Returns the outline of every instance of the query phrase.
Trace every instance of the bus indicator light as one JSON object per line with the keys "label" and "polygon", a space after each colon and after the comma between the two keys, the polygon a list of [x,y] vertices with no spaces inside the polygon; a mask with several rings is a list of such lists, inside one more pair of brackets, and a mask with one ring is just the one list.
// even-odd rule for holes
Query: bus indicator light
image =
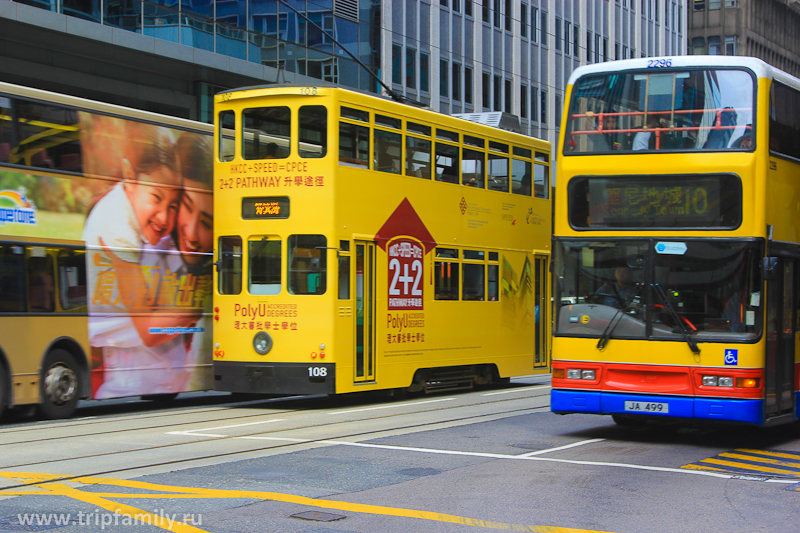
{"label": "bus indicator light", "polygon": [[324,358],[325,357],[325,353],[324,352],[320,352],[319,355],[320,358]]}
{"label": "bus indicator light", "polygon": [[736,388],[759,388],[759,378],[736,378]]}
{"label": "bus indicator light", "polygon": [[314,359],[317,357],[317,353],[316,352],[312,352],[311,354],[311,358]]}

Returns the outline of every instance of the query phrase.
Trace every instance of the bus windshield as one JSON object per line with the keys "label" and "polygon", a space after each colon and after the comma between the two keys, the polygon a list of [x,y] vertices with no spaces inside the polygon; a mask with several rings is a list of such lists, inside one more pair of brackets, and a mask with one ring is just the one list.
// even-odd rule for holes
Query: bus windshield
{"label": "bus windshield", "polygon": [[755,340],[760,334],[761,291],[760,246],[758,242],[706,241],[659,241],[655,239],[628,239],[619,241],[560,241],[555,264],[557,276],[556,301],[561,302],[557,307],[556,334],[601,338],[610,322],[617,322],[610,333],[611,338],[655,338],[682,339],[687,332],[695,340]]}
{"label": "bus windshield", "polygon": [[670,71],[660,69],[646,72],[617,72],[583,77],[575,83],[567,121],[564,154],[608,153],[641,151],[742,150],[754,150],[754,78],[744,70],[721,69]]}

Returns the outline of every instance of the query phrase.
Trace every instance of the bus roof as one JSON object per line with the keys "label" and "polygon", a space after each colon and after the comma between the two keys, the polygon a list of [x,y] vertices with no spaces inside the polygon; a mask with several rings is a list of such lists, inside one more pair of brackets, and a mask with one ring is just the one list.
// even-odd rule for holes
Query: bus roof
{"label": "bus roof", "polygon": [[650,66],[654,60],[671,60],[671,68],[692,67],[743,67],[749,69],[759,78],[774,79],[795,88],[800,89],[800,79],[776,68],[757,58],[736,56],[726,56],[690,55],[688,56],[674,56],[654,58],[643,58],[612,61],[596,64],[582,66],[574,70],[569,78],[568,85],[573,85],[577,79],[586,75],[637,70],[661,70]]}

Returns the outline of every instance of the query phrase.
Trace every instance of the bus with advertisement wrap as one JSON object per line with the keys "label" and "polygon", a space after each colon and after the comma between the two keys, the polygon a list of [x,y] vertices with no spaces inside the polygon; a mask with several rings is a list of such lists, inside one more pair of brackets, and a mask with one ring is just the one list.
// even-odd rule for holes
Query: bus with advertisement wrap
{"label": "bus with advertisement wrap", "polygon": [[771,425],[796,422],[800,411],[800,291],[800,181],[800,80],[751,57],[690,56],[619,61],[577,68],[570,78],[560,141],[554,236],[554,326],[551,406],[552,412],[608,414],[619,424],[636,424],[655,418]]}
{"label": "bus with advertisement wrap", "polygon": [[223,213],[215,223],[214,344],[214,390],[269,394],[333,394],[374,390],[432,391],[508,381],[513,376],[549,372],[548,266],[551,237],[549,145],[544,141],[385,99],[333,87],[244,88],[216,95],[215,213]]}
{"label": "bus with advertisement wrap", "polygon": [[211,389],[210,307],[211,289],[213,126],[18,86],[0,83],[0,415],[8,407],[36,406],[45,418],[70,417],[80,399],[98,399],[133,396],[164,400],[182,392]]}

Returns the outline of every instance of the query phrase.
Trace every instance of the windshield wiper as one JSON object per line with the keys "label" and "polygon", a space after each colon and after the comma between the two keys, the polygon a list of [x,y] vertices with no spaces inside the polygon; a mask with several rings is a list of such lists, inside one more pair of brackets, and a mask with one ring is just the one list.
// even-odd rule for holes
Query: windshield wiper
{"label": "windshield wiper", "polygon": [[634,298],[638,296],[642,285],[637,285],[637,290],[628,295],[617,310],[615,314],[609,322],[606,328],[598,341],[597,349],[602,350],[604,349],[609,339],[612,332],[621,321],[625,311],[630,307],[630,305]]}
{"label": "windshield wiper", "polygon": [[694,354],[698,355],[700,354],[700,350],[696,343],[690,336],[681,318],[676,311],[669,300],[663,288],[660,284],[656,283],[651,285],[662,300],[671,317],[676,323],[686,342]]}

